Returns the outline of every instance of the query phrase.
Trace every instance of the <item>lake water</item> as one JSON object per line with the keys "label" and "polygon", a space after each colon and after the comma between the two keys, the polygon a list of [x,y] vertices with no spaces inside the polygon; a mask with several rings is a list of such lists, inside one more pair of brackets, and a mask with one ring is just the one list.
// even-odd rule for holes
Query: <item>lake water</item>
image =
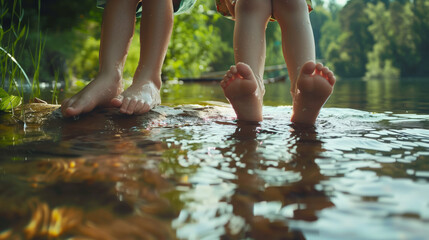
{"label": "lake water", "polygon": [[266,85],[264,120],[260,125],[236,122],[231,108],[227,105],[217,84],[208,83],[200,84],[165,85],[163,93],[163,106],[142,117],[118,115],[114,110],[99,110],[75,120],[64,120],[55,112],[40,123],[17,123],[7,114],[0,115],[0,153],[0,239],[350,239],[426,239],[429,234],[429,147],[429,79],[376,80],[366,81],[357,80],[339,80],[333,95],[322,110],[315,128],[301,128],[290,123],[291,103],[288,83],[282,82]]}

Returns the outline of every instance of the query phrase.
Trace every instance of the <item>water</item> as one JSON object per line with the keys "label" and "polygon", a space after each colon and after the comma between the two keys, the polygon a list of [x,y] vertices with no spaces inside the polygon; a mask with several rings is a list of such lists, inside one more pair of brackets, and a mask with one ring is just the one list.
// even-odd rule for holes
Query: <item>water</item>
{"label": "water", "polygon": [[[114,110],[100,110],[76,120],[60,120],[55,113],[41,124],[12,124],[9,116],[1,116],[0,197],[0,239],[67,239],[78,238],[103,239],[142,239],[152,237],[156,239],[415,239],[427,239],[429,216],[429,99],[425,92],[429,83],[423,80],[370,81],[338,81],[335,93],[322,111],[315,128],[305,129],[292,125],[289,120],[291,109],[287,83],[267,84],[263,121],[259,126],[234,121],[232,109],[219,102],[205,102],[211,100],[222,101],[223,97],[214,84],[189,84],[170,86],[163,93],[164,105],[144,117],[127,117],[116,114]],[[34,118],[34,123],[45,117]]]}

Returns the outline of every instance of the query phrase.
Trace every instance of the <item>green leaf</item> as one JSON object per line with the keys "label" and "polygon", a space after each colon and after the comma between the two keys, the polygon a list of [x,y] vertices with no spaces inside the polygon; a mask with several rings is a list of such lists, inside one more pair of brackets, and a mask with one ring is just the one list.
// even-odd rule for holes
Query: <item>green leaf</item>
{"label": "green leaf", "polygon": [[4,89],[0,88],[0,111],[7,111],[13,108],[15,108],[19,106],[22,102],[22,97],[11,95],[8,94]]}
{"label": "green leaf", "polygon": [[[3,8],[5,9],[1,9],[2,11],[0,15],[0,18],[2,18],[7,14],[8,10],[8,8]],[[1,4],[2,6],[4,5],[2,4]]]}
{"label": "green leaf", "polygon": [[21,39],[24,35],[26,31],[26,26],[24,26],[21,31],[18,37],[17,36],[17,40]]}
{"label": "green leaf", "polygon": [[4,35],[4,31],[2,25],[0,25],[0,42],[2,40]]}

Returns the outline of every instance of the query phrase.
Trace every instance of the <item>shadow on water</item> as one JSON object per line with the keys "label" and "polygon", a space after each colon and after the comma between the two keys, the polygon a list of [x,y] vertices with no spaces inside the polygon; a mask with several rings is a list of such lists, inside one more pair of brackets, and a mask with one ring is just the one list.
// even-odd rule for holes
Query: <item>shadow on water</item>
{"label": "shadow on water", "polygon": [[1,115],[0,168],[0,239],[265,239],[426,239],[429,216],[429,116],[422,114],[423,103],[417,113],[388,112],[374,113],[346,108],[324,107],[315,128],[303,128],[292,125],[288,119],[292,109],[288,106],[264,106],[264,121],[259,124],[236,122],[232,108],[217,101],[201,105],[161,106],[143,116],[126,117],[111,109],[97,110],[78,119],[62,120],[56,106],[26,105],[24,115],[16,113],[15,117],[5,114]]}

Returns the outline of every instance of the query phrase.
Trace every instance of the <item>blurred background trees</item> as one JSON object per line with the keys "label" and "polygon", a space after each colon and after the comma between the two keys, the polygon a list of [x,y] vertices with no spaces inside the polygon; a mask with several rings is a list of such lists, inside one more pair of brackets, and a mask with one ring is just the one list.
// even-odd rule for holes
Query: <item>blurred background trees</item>
{"label": "blurred background trees", "polygon": [[[343,6],[338,5],[335,0],[313,0],[315,10],[310,14],[316,42],[317,57],[335,71],[337,75],[344,78],[353,77],[375,77],[428,76],[429,53],[429,0],[350,0]],[[39,72],[41,81],[52,79],[55,73],[59,73],[60,79],[74,78],[88,80],[92,79],[98,71],[98,54],[102,9],[96,8],[94,0],[65,1],[42,0],[40,8],[40,22],[38,22],[38,3],[33,0],[21,0],[20,3],[25,11],[21,19],[29,28],[28,36],[23,48],[15,57],[28,72],[35,72],[29,49],[38,47],[39,29],[44,43]],[[199,0],[189,13],[175,16],[175,23],[172,38],[163,69],[163,75],[168,79],[188,77],[197,77],[206,72],[226,70],[234,62],[232,43],[234,21],[225,18],[215,11],[214,0]],[[267,30],[267,66],[284,64],[281,48],[281,36],[278,23],[269,23]],[[140,28],[137,26],[124,74],[131,78],[138,61],[139,49],[138,37]],[[2,29],[7,29],[17,18],[11,19],[10,12],[1,15]],[[11,8],[12,1],[2,1],[2,14],[6,8]],[[1,43],[3,47],[7,37],[3,37]]]}
{"label": "blurred background trees", "polygon": [[429,16],[424,14],[429,10],[429,1],[423,0],[350,0],[339,12],[330,11],[332,18],[322,26],[322,38],[319,43],[323,58],[338,75],[344,77],[370,77],[429,76],[429,71],[427,67],[428,61],[429,33]]}

